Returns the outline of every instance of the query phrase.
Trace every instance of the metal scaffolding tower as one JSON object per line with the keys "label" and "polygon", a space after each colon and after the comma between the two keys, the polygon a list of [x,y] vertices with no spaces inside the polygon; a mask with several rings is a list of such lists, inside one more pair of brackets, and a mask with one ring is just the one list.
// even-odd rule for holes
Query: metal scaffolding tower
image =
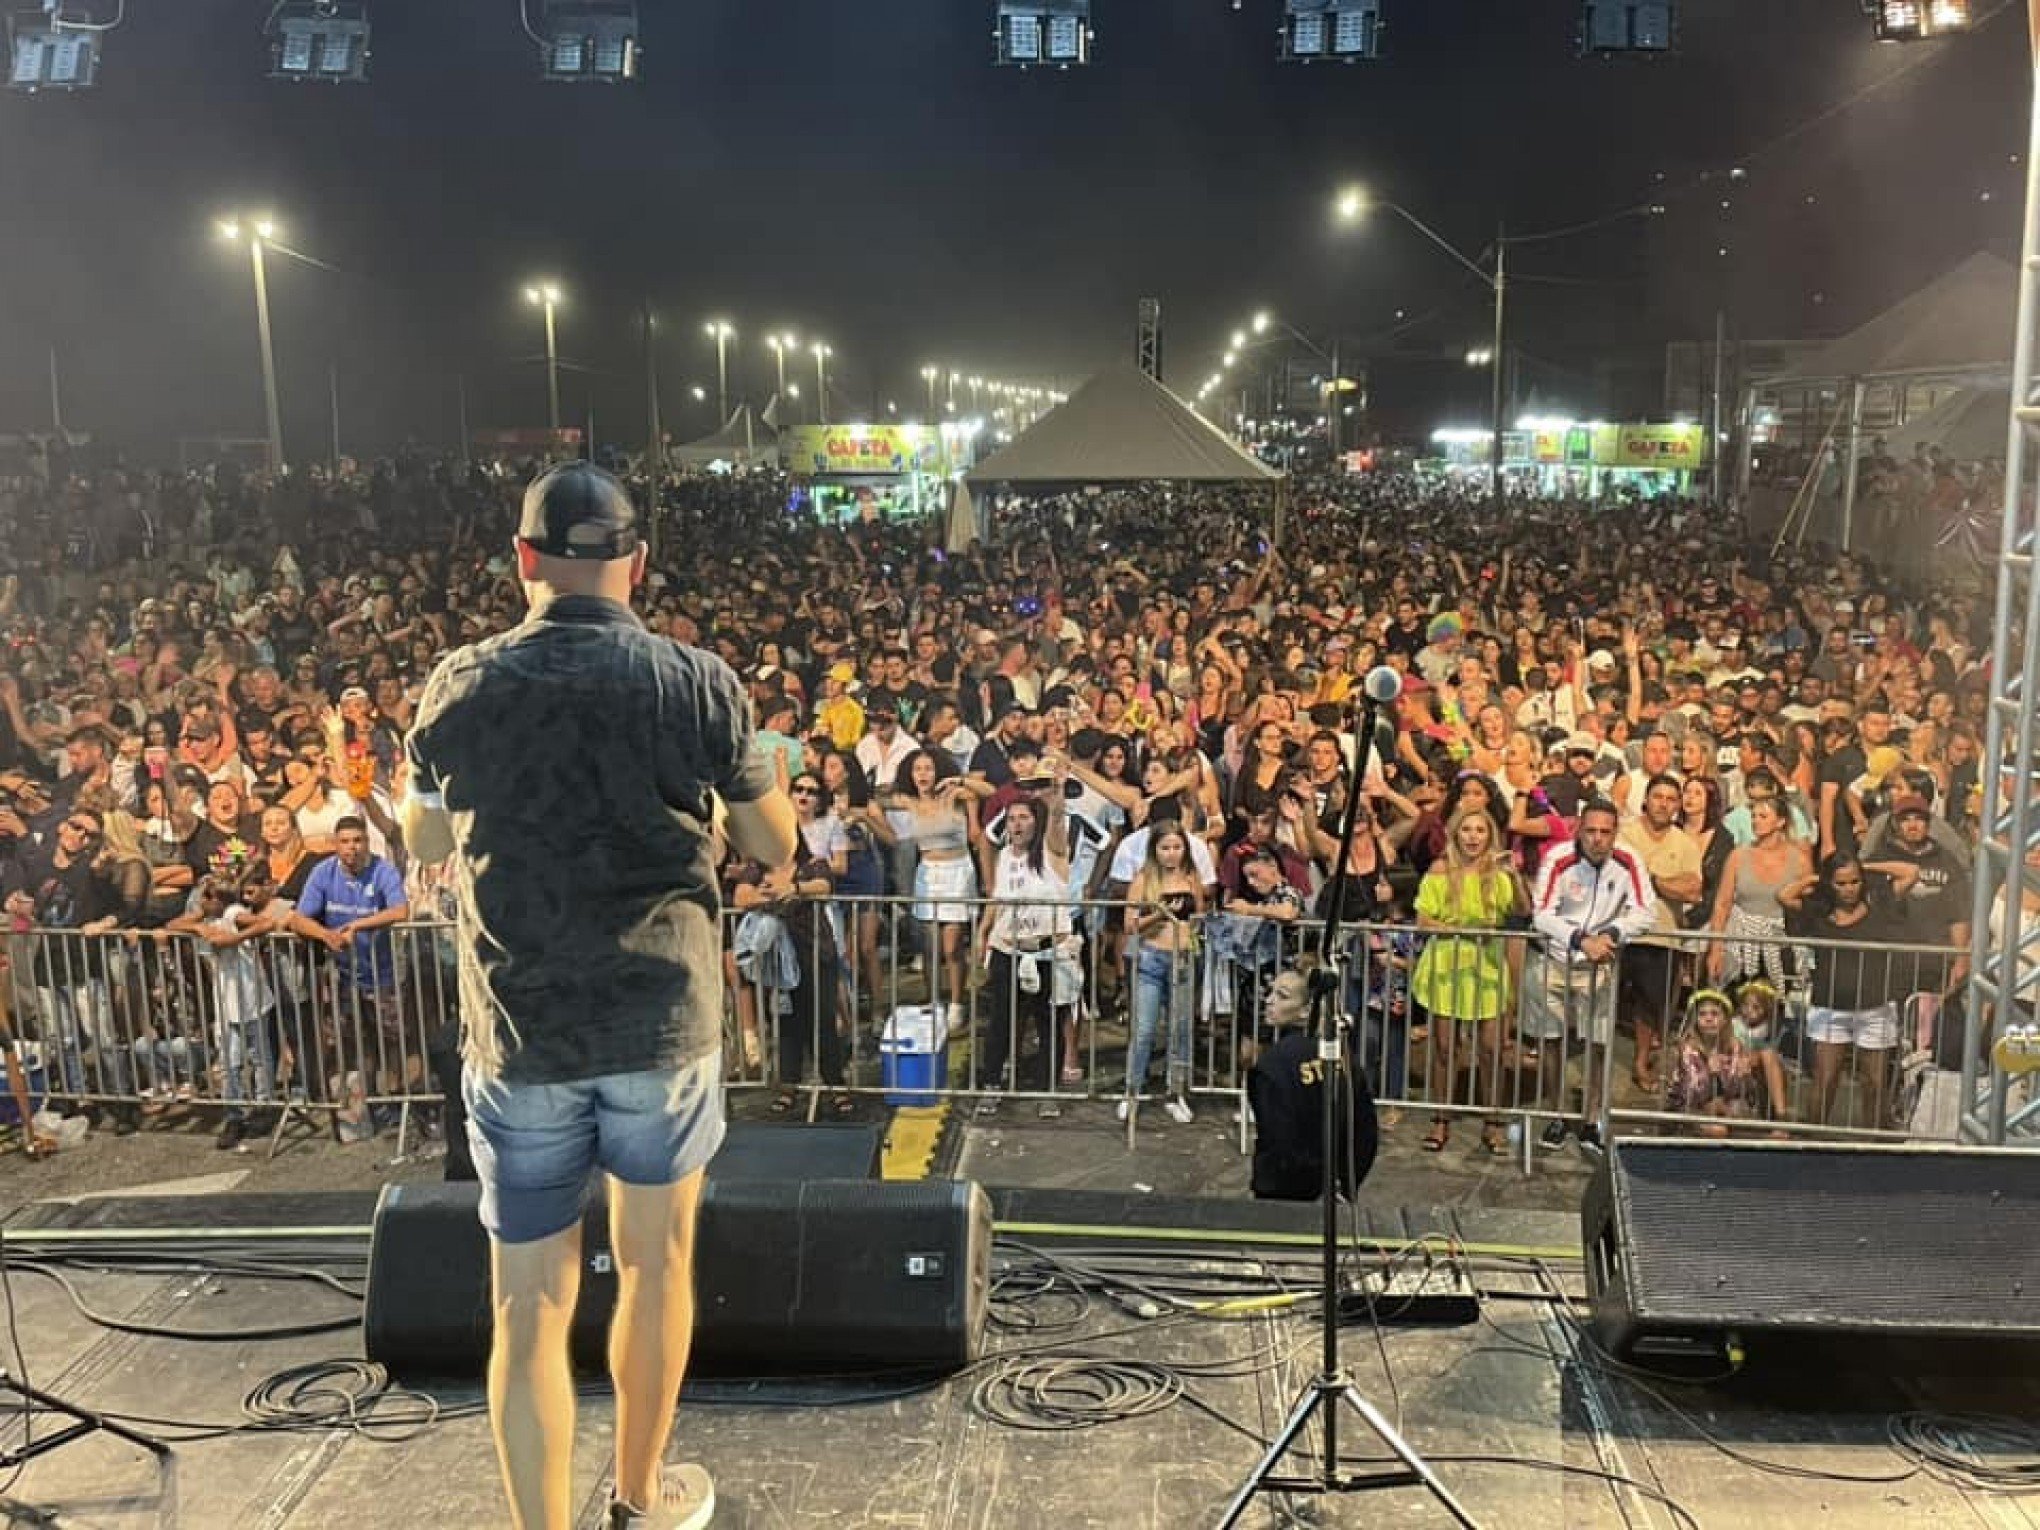
{"label": "metal scaffolding tower", "polygon": [[1162,352],[1161,307],[1158,299],[1142,298],[1138,304],[1137,362],[1143,373],[1157,382],[1162,381]]}
{"label": "metal scaffolding tower", "polygon": [[2028,0],[2034,68],[2017,328],[1996,597],[1980,843],[1977,855],[1962,1087],[1964,1137],[1993,1143],[2040,1142],[2040,1089],[2030,1075],[2015,1086],[2030,1093],[2019,1100],[2012,1077],[1982,1050],[1985,1039],[2040,1004],[2040,915],[2025,915],[2023,897],[2040,894],[2040,716],[2034,681],[2040,678],[2040,578],[2036,578],[2036,506],[2040,506],[2040,379],[2036,379],[2036,350],[2040,350],[2040,0]]}

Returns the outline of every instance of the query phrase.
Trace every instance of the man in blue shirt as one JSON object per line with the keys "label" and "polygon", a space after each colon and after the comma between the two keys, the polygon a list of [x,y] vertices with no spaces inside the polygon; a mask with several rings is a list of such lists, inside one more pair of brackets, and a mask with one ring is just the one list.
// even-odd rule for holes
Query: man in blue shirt
{"label": "man in blue shirt", "polygon": [[335,1127],[343,1141],[359,1141],[373,1135],[374,1124],[365,1109],[365,1080],[373,1057],[380,1088],[391,1093],[416,1071],[421,1045],[405,1046],[397,994],[392,927],[408,919],[410,911],[402,878],[390,862],[370,852],[365,820],[349,815],[336,823],[336,852],[312,870],[289,924],[295,933],[326,946],[333,953],[337,982],[323,1040],[336,1051],[343,1096]]}

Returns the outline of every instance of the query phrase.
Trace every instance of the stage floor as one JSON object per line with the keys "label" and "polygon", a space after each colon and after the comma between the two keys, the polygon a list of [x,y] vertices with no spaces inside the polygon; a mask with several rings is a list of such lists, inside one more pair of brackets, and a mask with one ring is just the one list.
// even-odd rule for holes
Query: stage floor
{"label": "stage floor", "polygon": [[[1357,1384],[1435,1465],[1485,1527],[1664,1527],[1682,1522],[1644,1492],[1591,1475],[1623,1476],[1676,1500],[1698,1525],[2040,1530],[2040,1499],[1989,1498],[1919,1475],[1900,1482],[1854,1483],[1765,1472],[1729,1459],[1695,1424],[1738,1451],[1803,1472],[1888,1477],[1902,1466],[1883,1442],[1887,1414],[1912,1406],[2040,1417],[2040,1382],[1859,1383],[1824,1373],[1799,1379],[1797,1394],[1679,1390],[1666,1394],[1693,1416],[1580,1359],[1549,1282],[1577,1297],[1577,1264],[1549,1258],[1544,1277],[1524,1263],[1482,1269],[1483,1321],[1449,1329],[1347,1327],[1343,1352]],[[1316,1365],[1316,1324],[1296,1315],[1144,1323],[1101,1303],[1060,1344],[1071,1351],[1238,1373],[1189,1377],[1188,1391],[1236,1428],[1183,1401],[1145,1418],[1074,1433],[1026,1432],[984,1419],[969,1405],[975,1375],[890,1400],[774,1385],[690,1389],[674,1454],[707,1462],[720,1485],[719,1526],[758,1530],[817,1525],[913,1530],[1033,1527],[1176,1530],[1210,1524],[1260,1452],[1247,1436],[1272,1433]],[[95,1529],[504,1525],[491,1445],[471,1387],[432,1393],[453,1415],[398,1442],[349,1435],[244,1434],[178,1446],[169,1465],[107,1436],[80,1440],[34,1462],[5,1492],[16,1509],[0,1523]],[[1100,1226],[1100,1242],[1138,1245],[1163,1229],[1308,1235],[1312,1212],[1242,1202],[1218,1113],[1193,1131],[1159,1126],[1132,1161],[1102,1105],[1049,1124],[1031,1118],[954,1124],[936,1165],[1027,1191],[999,1195],[1002,1222]],[[250,1387],[285,1367],[361,1354],[357,1333],[203,1344],[117,1333],[87,1321],[52,1281],[17,1268],[10,1284],[30,1381],[88,1407],[232,1424]],[[237,1332],[354,1314],[346,1297],[295,1282],[96,1272],[75,1276],[85,1301],[116,1320]],[[1578,1247],[1577,1216],[1510,1196],[1510,1175],[1469,1162],[1456,1192],[1403,1213],[1368,1187],[1374,1231],[1447,1229],[1468,1244],[1563,1253]],[[1318,1524],[1427,1527],[1448,1522],[1418,1488],[1396,1488],[1336,1503]],[[601,1523],[610,1405],[594,1397],[582,1404],[576,1478],[580,1528]],[[371,1195],[307,1197],[307,1217],[337,1228],[367,1224]],[[998,1332],[994,1352],[1040,1345],[1038,1335]],[[1341,1428],[1349,1454],[1373,1444],[1357,1419]],[[19,1443],[19,1422],[0,1415],[0,1443]],[[1293,1262],[1310,1256],[1294,1244],[1267,1256]],[[1248,1526],[1288,1523],[1258,1506]],[[31,1207],[13,1225],[51,1218]],[[1204,1268],[1179,1256],[1170,1271]]]}

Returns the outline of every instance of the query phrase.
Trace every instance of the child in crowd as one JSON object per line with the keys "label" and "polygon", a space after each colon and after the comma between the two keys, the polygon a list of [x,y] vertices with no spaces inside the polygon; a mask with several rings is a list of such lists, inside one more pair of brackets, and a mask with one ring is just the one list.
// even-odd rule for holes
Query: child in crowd
{"label": "child in crowd", "polygon": [[227,1110],[215,1145],[222,1150],[240,1150],[249,1125],[247,1105],[251,1099],[261,1105],[275,1099],[276,1071],[272,1042],[276,1005],[275,993],[257,953],[247,943],[274,930],[274,924],[257,910],[266,906],[274,890],[266,869],[255,869],[238,878],[227,871],[211,874],[198,886],[196,912],[172,923],[170,929],[194,935],[204,943],[212,973],[214,994],[212,1047],[220,1067],[220,1096]]}
{"label": "child in crowd", "polygon": [[1790,1095],[1780,1051],[1780,997],[1777,989],[1764,979],[1756,978],[1744,983],[1736,994],[1737,1005],[1734,1028],[1738,1044],[1757,1059],[1762,1071],[1771,1120],[1786,1120],[1791,1116]]}
{"label": "child in crowd", "polygon": [[1688,1004],[1685,1023],[1674,1046],[1671,1064],[1665,1071],[1665,1113],[1697,1118],[1689,1127],[1666,1127],[1667,1132],[1683,1129],[1687,1134],[1721,1138],[1731,1136],[1731,1122],[1762,1119],[1765,1103],[1765,1076],[1759,1054],[1740,1044],[1733,1019],[1737,1007],[1725,993],[1705,987],[1694,994]]}

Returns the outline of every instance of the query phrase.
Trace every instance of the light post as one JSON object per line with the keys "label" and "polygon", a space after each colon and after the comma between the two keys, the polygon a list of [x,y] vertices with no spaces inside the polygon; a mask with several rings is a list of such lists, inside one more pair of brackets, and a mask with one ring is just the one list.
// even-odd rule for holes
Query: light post
{"label": "light post", "polygon": [[[1321,374],[1315,385],[1319,387],[1319,403],[1325,410],[1329,447],[1335,456],[1341,449],[1340,429],[1342,381],[1337,339],[1328,351],[1287,321],[1266,311],[1260,311],[1253,316],[1250,327],[1253,337],[1267,337],[1273,329],[1281,331],[1331,369],[1328,378]],[[1287,369],[1285,365],[1284,378],[1284,398],[1288,398]],[[1243,332],[1235,336],[1236,341],[1244,339]]]}
{"label": "light post", "polygon": [[727,421],[729,417],[728,392],[727,351],[728,343],[736,334],[734,327],[724,321],[712,320],[703,325],[705,334],[716,341],[718,373],[718,421]]}
{"label": "light post", "polygon": [[936,386],[941,370],[934,365],[925,365],[920,372],[926,386],[929,418],[933,419],[937,412],[936,393]]}
{"label": "light post", "polygon": [[973,376],[968,379],[973,416],[981,413],[981,392],[984,380],[978,376]]}
{"label": "light post", "polygon": [[778,395],[785,396],[788,391],[785,370],[785,359],[787,350],[798,350],[798,338],[791,333],[781,335],[771,335],[767,337],[767,343],[774,353],[776,366],[776,383]]}
{"label": "light post", "polygon": [[256,302],[265,402],[268,468],[272,474],[281,472],[284,463],[277,374],[266,284],[265,248],[278,232],[271,218],[261,217],[244,225],[239,218],[222,219],[217,226],[221,236],[233,242],[246,237],[250,251]]}
{"label": "light post", "polygon": [[1391,201],[1375,201],[1362,189],[1355,187],[1342,192],[1335,203],[1335,213],[1340,223],[1357,224],[1376,205],[1393,211],[1490,288],[1494,298],[1494,322],[1491,402],[1490,489],[1493,508],[1499,516],[1503,507],[1503,456],[1507,270],[1506,265],[1507,238],[1499,228],[1496,237],[1495,271],[1491,274],[1400,205]]}
{"label": "light post", "polygon": [[827,363],[832,354],[831,347],[817,340],[811,347],[816,366],[817,389],[816,404],[818,425],[827,425]]}
{"label": "light post", "polygon": [[549,421],[550,430],[556,435],[561,428],[559,395],[556,311],[562,296],[561,290],[556,283],[548,281],[527,286],[524,297],[530,303],[543,309],[546,344]]}
{"label": "light post", "polygon": [[953,370],[947,373],[947,385],[945,399],[945,409],[949,412],[954,413],[956,405],[956,390],[958,385],[962,380],[961,374]]}

